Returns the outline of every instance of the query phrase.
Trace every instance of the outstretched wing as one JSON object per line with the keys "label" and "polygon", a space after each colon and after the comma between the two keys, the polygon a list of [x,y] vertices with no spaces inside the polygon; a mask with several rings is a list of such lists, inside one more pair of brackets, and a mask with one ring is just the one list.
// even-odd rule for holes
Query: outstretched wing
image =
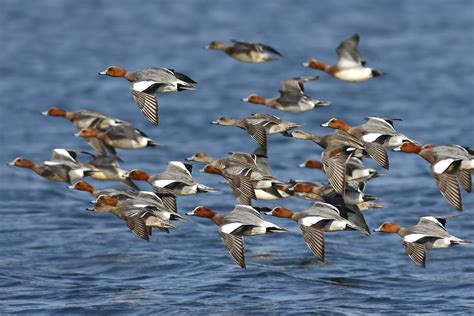
{"label": "outstretched wing", "polygon": [[403,244],[409,257],[416,265],[424,268],[426,263],[426,248],[423,244],[407,242],[403,242]]}
{"label": "outstretched wing", "polygon": [[245,258],[244,251],[244,244],[243,237],[225,233],[221,232],[220,231],[220,235],[223,243],[225,247],[236,263],[242,268],[246,268]]}
{"label": "outstretched wing", "polygon": [[299,225],[302,232],[303,237],[307,245],[315,257],[320,261],[324,262],[324,231],[321,229],[311,227],[303,225]]}
{"label": "outstretched wing", "polygon": [[159,106],[155,94],[150,94],[143,92],[137,91],[132,89],[132,94],[134,98],[136,103],[140,109],[150,122],[155,125],[159,125],[159,114],[158,116]]}

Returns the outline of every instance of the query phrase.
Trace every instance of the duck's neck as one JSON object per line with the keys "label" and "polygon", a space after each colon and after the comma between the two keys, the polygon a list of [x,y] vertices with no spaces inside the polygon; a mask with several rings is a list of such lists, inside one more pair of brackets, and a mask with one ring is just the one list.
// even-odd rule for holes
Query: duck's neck
{"label": "duck's neck", "polygon": [[223,224],[224,223],[224,219],[223,215],[219,214],[216,213],[211,219],[215,224],[219,226]]}

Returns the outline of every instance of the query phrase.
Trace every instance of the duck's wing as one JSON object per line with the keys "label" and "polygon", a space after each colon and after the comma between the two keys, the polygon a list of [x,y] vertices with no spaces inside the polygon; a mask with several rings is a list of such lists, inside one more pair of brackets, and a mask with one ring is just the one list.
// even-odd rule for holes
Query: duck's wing
{"label": "duck's wing", "polygon": [[149,241],[149,230],[146,226],[146,221],[138,212],[136,213],[131,213],[127,215],[122,218],[125,222],[128,227],[134,234],[143,239],[147,241]]}
{"label": "duck's wing", "polygon": [[297,93],[304,94],[304,82],[310,81],[311,80],[315,80],[319,79],[319,76],[304,76],[300,77],[296,77],[282,81],[281,91],[289,91]]}
{"label": "duck's wing", "polygon": [[407,253],[410,258],[416,265],[424,268],[426,263],[426,249],[425,245],[417,243],[407,242],[403,242],[403,244]]}
{"label": "duck's wing", "polygon": [[447,231],[445,226],[448,219],[461,216],[458,214],[454,214],[456,215],[433,216],[425,216],[421,217],[416,226],[423,226],[428,227],[431,229],[441,230],[440,233],[441,233],[440,237],[441,236],[448,232]]}
{"label": "duck's wing", "polygon": [[354,35],[344,41],[337,47],[336,52],[338,54],[339,58],[337,62],[337,67],[343,68],[362,67],[365,63],[360,56],[358,49],[357,50],[360,37],[358,34],[354,34]]}
{"label": "duck's wing", "polygon": [[265,127],[261,124],[250,124],[252,123],[246,121],[245,123],[246,129],[250,136],[256,141],[258,145],[264,148],[268,147],[267,146],[267,135]]}
{"label": "duck's wing", "polygon": [[324,263],[324,231],[321,229],[311,227],[300,224],[300,228],[302,232],[303,237],[308,247],[316,258]]}
{"label": "duck's wing", "polygon": [[242,268],[246,268],[244,249],[244,244],[243,237],[225,233],[219,232],[223,243],[225,247],[236,263]]}
{"label": "duck's wing", "polygon": [[194,183],[194,181],[192,175],[192,165],[187,163],[185,163],[178,161],[170,161],[167,166],[167,168],[164,173],[164,174],[168,174],[179,180],[183,182],[190,182]]}
{"label": "duck's wing", "polygon": [[292,91],[286,91],[280,90],[280,96],[276,99],[276,103],[277,102],[284,107],[292,106],[297,105],[304,97],[305,99],[305,95],[298,92]]}
{"label": "duck's wing", "polygon": [[257,44],[264,50],[276,55],[281,56],[282,56],[282,54],[272,47],[271,46],[260,43]]}
{"label": "duck's wing", "polygon": [[441,193],[447,200],[450,204],[458,210],[463,211],[462,201],[458,181],[456,174],[444,173],[439,174],[431,170],[431,172]]}
{"label": "duck's wing", "polygon": [[132,94],[134,98],[136,103],[140,109],[150,122],[155,125],[159,125],[159,106],[155,95],[144,92],[142,92],[132,89]]}
{"label": "duck's wing", "polygon": [[327,147],[323,152],[322,157],[323,167],[327,177],[336,192],[343,196],[344,196],[346,183],[345,179],[346,171],[346,164],[350,156],[342,147]]}
{"label": "duck's wing", "polygon": [[365,120],[367,120],[367,123],[381,125],[381,124],[385,126],[394,130],[394,121],[402,121],[402,119],[396,118],[392,118],[374,117],[366,117]]}
{"label": "duck's wing", "polygon": [[257,43],[251,42],[249,41],[237,40],[234,39],[230,41],[235,45],[232,47],[234,51],[243,51],[241,52],[255,51],[262,52],[262,47]]}
{"label": "duck's wing", "polygon": [[389,169],[389,161],[387,152],[386,148],[382,145],[378,143],[372,142],[364,142],[364,145],[365,149],[371,158],[380,166],[385,169]]}
{"label": "duck's wing", "polygon": [[458,170],[457,175],[459,181],[466,192],[471,192],[472,190],[472,185],[471,172],[468,170]]}
{"label": "duck's wing", "polygon": [[255,192],[249,175],[250,175],[251,170],[246,168],[242,170],[239,174],[233,175],[228,178],[230,184],[235,197],[237,198],[240,204],[245,205],[251,205],[251,199],[255,199]]}

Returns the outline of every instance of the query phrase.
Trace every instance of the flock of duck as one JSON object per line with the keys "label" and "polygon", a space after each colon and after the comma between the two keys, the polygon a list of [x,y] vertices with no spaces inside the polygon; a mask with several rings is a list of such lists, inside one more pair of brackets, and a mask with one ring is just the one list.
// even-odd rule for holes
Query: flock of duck
{"label": "flock of duck", "polygon": [[[324,261],[324,232],[357,231],[371,235],[362,211],[384,207],[377,203],[377,198],[365,192],[367,182],[384,174],[364,165],[362,159],[371,158],[383,169],[389,169],[387,149],[417,154],[426,160],[440,192],[455,209],[463,210],[460,187],[471,193],[471,173],[474,169],[474,153],[472,149],[453,144],[445,145],[423,145],[396,131],[394,125],[395,119],[368,116],[365,123],[354,127],[339,118],[332,118],[320,126],[336,130],[322,137],[300,129],[301,124],[285,121],[276,116],[259,113],[240,119],[219,116],[212,124],[237,127],[244,130],[258,145],[252,153],[232,152],[227,156],[217,159],[203,152],[196,153],[182,161],[170,161],[165,171],[154,176],[143,170],[123,170],[116,149],[136,149],[160,145],[126,121],[88,110],[72,112],[54,106],[42,114],[55,117],[63,117],[72,122],[77,131],[75,135],[83,138],[97,153],[60,149],[53,150],[52,159],[40,165],[19,156],[9,164],[19,167],[28,168],[48,180],[69,183],[72,189],[89,192],[94,198],[93,205],[87,210],[112,213],[125,223],[131,231],[144,240],[149,240],[154,228],[167,233],[185,218],[177,212],[176,197],[218,191],[195,181],[190,162],[205,164],[201,171],[222,176],[239,202],[230,212],[220,214],[205,206],[198,206],[185,215],[209,218],[216,224],[224,245],[239,267],[246,267],[243,237],[281,232],[285,229],[264,219],[261,214],[291,219],[298,223],[307,246],[319,261]],[[152,124],[159,125],[157,93],[172,92],[196,89],[196,82],[186,75],[167,68],[152,68],[131,72],[116,66],[111,66],[98,74],[127,79],[136,104]],[[267,156],[267,136],[276,134],[313,142],[322,148],[322,161],[310,160],[301,163],[300,167],[319,169],[327,176],[327,184],[292,180],[284,182],[272,175]],[[383,223],[375,231],[398,234],[409,256],[417,266],[425,267],[427,248],[443,248],[469,242],[449,234],[445,226],[446,220],[457,215],[435,216],[422,216],[414,227],[405,228],[390,222]],[[313,58],[304,66],[323,71],[340,80],[347,82],[361,82],[384,74],[380,71],[368,68],[358,52],[359,35],[355,34],[337,46],[338,61],[334,66],[328,66]],[[254,94],[241,100],[286,112],[299,113],[330,105],[330,102],[317,100],[305,94],[304,84],[320,77],[295,77],[282,82],[280,96],[268,99]],[[240,62],[260,63],[282,58],[281,54],[270,46],[254,42],[234,41],[232,45],[214,41],[205,48],[223,51]],[[282,207],[269,208],[252,206],[252,200],[276,200],[292,196],[313,201],[310,207],[298,212]],[[82,179],[87,177],[97,180],[120,181],[131,189],[98,189]],[[150,185],[151,191],[140,191],[133,181],[145,181]]]}

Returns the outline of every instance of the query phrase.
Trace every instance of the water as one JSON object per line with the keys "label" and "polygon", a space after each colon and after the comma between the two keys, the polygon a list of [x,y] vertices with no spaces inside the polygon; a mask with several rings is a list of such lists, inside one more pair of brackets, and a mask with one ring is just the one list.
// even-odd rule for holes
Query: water
{"label": "water", "polygon": [[[326,235],[326,264],[315,263],[294,222],[273,219],[290,230],[287,234],[246,239],[247,270],[239,269],[225,251],[212,222],[193,218],[168,235],[156,233],[149,244],[138,239],[112,215],[86,212],[90,195],[65,189],[66,184],[50,183],[25,170],[9,167],[4,164],[19,155],[39,161],[48,159],[51,149],[61,147],[89,150],[84,141],[73,136],[73,126],[63,119],[39,116],[39,112],[56,105],[72,110],[87,108],[126,119],[166,146],[122,153],[124,168],[141,168],[156,173],[164,168],[168,160],[180,160],[200,150],[221,158],[229,151],[251,151],[254,145],[244,132],[234,128],[208,125],[210,121],[222,115],[240,118],[259,111],[279,115],[285,119],[304,123],[307,130],[320,134],[328,132],[318,126],[333,116],[358,125],[366,115],[404,118],[396,127],[407,135],[424,143],[473,145],[473,70],[474,5],[467,1],[348,1],[340,2],[278,1],[179,1],[3,1],[0,16],[1,127],[0,208],[2,216],[0,227],[0,309],[5,313],[90,313],[139,314],[230,313],[234,314],[287,313],[466,313],[474,307],[474,254],[472,246],[429,251],[427,269],[417,268],[407,257],[397,235],[374,235],[368,238],[357,232]],[[360,52],[372,67],[388,72],[387,76],[358,84],[346,84],[321,73],[321,81],[307,84],[307,93],[319,99],[334,101],[334,106],[302,114],[281,113],[238,101],[251,93],[274,96],[283,78],[317,74],[300,63],[316,57],[329,63],[334,62],[337,43],[356,32],[361,35]],[[375,180],[368,185],[368,192],[380,197],[387,209],[365,213],[371,229],[388,219],[409,227],[425,214],[456,214],[439,193],[423,159],[409,154],[390,153],[391,168],[386,177]],[[162,120],[160,128],[152,127],[135,107],[125,81],[96,75],[108,65],[119,65],[132,70],[150,66],[165,66],[185,73],[198,82],[200,90],[159,96]],[[269,145],[270,163],[277,177],[325,181],[320,173],[296,167],[305,159],[318,158],[321,149],[309,143],[272,135]],[[234,38],[256,40],[272,45],[286,56],[283,60],[259,65],[241,64],[219,52],[201,49],[210,41]],[[195,172],[200,182],[222,189],[222,193],[179,198],[179,208],[183,212],[202,204],[223,212],[230,210],[235,202],[228,188],[219,184],[220,178]],[[447,223],[450,231],[460,237],[474,241],[474,197],[464,193],[464,215]],[[257,202],[262,206],[282,205],[299,211],[309,205],[305,200],[287,199],[273,203]],[[107,183],[94,183],[105,188]]]}

